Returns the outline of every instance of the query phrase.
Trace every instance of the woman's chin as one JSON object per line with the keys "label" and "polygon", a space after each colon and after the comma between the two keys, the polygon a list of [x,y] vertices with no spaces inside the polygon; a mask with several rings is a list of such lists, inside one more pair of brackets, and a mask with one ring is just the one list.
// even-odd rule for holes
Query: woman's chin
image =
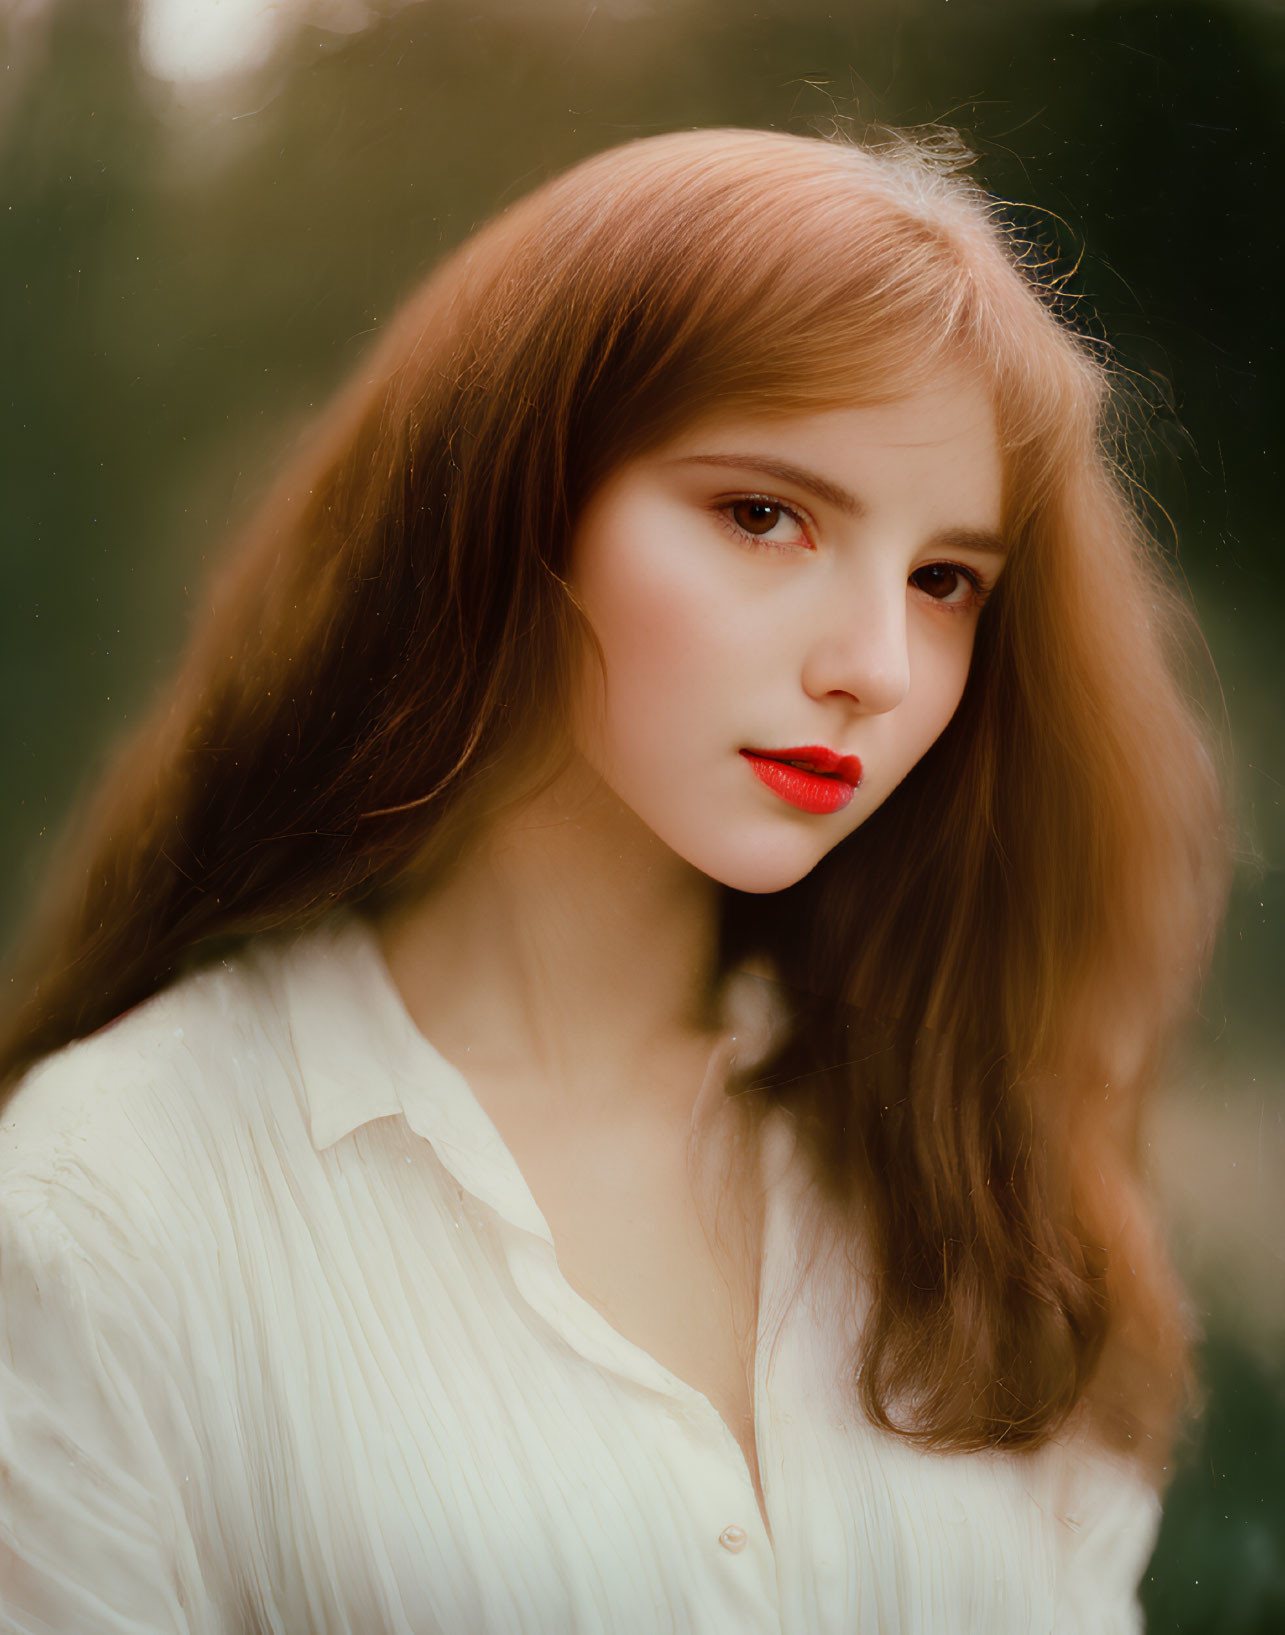
{"label": "woman's chin", "polygon": [[729,849],[720,853],[712,849],[700,856],[689,856],[688,860],[722,885],[747,894],[765,895],[788,889],[807,876],[830,848],[789,846],[779,842],[775,845],[762,845],[740,852]]}

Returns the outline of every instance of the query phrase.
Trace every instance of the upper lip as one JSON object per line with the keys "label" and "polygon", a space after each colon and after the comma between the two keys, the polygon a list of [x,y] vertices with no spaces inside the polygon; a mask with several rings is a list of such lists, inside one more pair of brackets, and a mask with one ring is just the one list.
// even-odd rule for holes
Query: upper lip
{"label": "upper lip", "polygon": [[750,748],[744,752],[766,759],[801,763],[810,770],[824,774],[834,774],[855,787],[861,782],[862,764],[857,756],[842,754],[826,746],[810,745],[790,748]]}

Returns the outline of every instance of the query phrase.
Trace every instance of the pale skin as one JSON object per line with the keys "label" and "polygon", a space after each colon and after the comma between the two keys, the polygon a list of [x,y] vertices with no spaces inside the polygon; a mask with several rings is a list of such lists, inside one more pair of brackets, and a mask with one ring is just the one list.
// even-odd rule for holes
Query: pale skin
{"label": "pale skin", "polygon": [[[965,688],[981,601],[1000,571],[1002,464],[991,405],[979,384],[961,375],[888,404],[789,417],[711,416],[613,474],[590,502],[573,540],[571,583],[605,653],[605,680],[587,668],[574,730],[577,756],[563,778],[521,810],[485,828],[455,870],[379,927],[388,967],[417,1026],[464,1073],[516,1160],[550,1226],[563,1275],[622,1333],[711,1400],[741,1446],[761,1505],[753,1417],[752,1325],[758,1268],[715,1253],[695,1206],[686,1159],[695,1103],[720,1035],[708,1022],[720,886],[771,893],[799,880],[888,795],[946,727]],[[756,778],[740,750],[818,744],[860,757],[865,776],[848,806],[824,816],[799,810]]]}

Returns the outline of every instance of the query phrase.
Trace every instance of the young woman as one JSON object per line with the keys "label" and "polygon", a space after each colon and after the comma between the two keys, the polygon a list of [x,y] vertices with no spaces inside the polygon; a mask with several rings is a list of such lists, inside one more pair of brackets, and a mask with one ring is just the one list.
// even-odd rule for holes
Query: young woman
{"label": "young woman", "polygon": [[1110,379],[1093,347],[1061,324],[981,195],[949,159],[900,141],[880,151],[777,134],[708,130],[642,140],[579,165],[479,231],[415,295],[273,493],[215,588],[172,696],[110,770],[30,937],[2,1061],[16,1089],[2,1117],[4,1630],[28,1632],[818,1632],[983,1635],[1132,1631],[1186,1368],[1181,1305],[1139,1183],[1137,1114],[1207,952],[1225,876],[1218,788],[1173,674],[1186,616],[1113,475]]}

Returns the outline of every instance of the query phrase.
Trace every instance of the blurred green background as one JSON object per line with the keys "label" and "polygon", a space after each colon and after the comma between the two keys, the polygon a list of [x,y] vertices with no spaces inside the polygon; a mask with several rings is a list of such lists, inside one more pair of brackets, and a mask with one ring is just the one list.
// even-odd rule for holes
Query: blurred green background
{"label": "blurred green background", "polygon": [[[1206,1336],[1202,1354],[1210,1405],[1187,1441],[1143,1592],[1150,1632],[1285,1632],[1285,886],[1282,557],[1276,448],[1282,425],[1281,189],[1285,139],[1285,11],[1268,0],[1200,4],[1094,0],[387,0],[0,0],[0,217],[3,235],[3,595],[0,606],[0,936],[10,941],[59,825],[114,741],[164,685],[207,571],[314,409],[357,362],[409,286],[478,220],[575,158],[641,133],[719,123],[814,131],[879,122],[957,126],[980,156],[980,177],[1069,278],[1078,322],[1111,339],[1134,384],[1135,454],[1155,523],[1196,601],[1221,685],[1203,691],[1225,723],[1241,860],[1230,920],[1197,1024],[1174,1059],[1171,1088],[1151,1121],[1153,1173]],[[772,225],[746,222],[746,254]]]}

